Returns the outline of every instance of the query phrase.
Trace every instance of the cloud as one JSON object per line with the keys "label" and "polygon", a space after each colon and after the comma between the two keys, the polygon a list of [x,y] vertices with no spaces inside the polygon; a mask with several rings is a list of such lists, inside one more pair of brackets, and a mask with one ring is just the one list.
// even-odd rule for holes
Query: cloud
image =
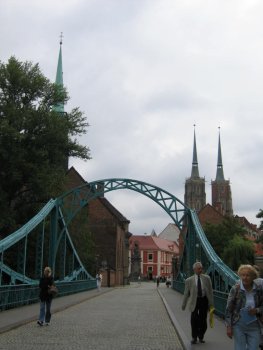
{"label": "cloud", "polygon": [[[0,19],[1,61],[5,61],[13,54],[19,59],[38,62],[45,75],[51,80],[55,79],[59,45],[59,34],[63,32],[63,60],[64,82],[71,98],[66,108],[80,107],[90,124],[87,134],[79,140],[90,147],[93,159],[87,162],[71,158],[70,163],[89,181],[106,178],[125,177],[146,181],[167,190],[183,201],[184,194],[184,181],[191,173],[193,138],[193,124],[196,124],[197,145],[200,176],[206,176],[207,202],[211,202],[211,180],[215,178],[217,157],[218,129],[220,125],[225,179],[231,180],[234,212],[241,216],[247,216],[248,220],[255,223],[260,221],[254,218],[260,207],[262,189],[261,178],[263,167],[261,154],[263,134],[262,126],[263,94],[262,1],[216,0],[212,2],[205,1],[143,0],[138,1],[96,0],[34,1],[2,0],[0,4]],[[138,194],[130,196],[129,190],[122,193],[111,193],[113,203],[131,222],[130,229],[136,233],[150,232],[154,228],[159,233],[171,219],[156,204]]]}

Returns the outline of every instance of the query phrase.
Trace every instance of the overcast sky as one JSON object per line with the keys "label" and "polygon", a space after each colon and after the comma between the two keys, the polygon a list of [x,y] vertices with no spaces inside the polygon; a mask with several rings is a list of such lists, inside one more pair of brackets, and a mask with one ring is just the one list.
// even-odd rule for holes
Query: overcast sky
{"label": "overcast sky", "polygon": [[[71,98],[65,109],[68,111],[77,106],[83,111],[90,125],[88,133],[79,141],[91,148],[92,160],[85,162],[74,159],[69,161],[88,182],[108,178],[129,178],[147,182],[160,187],[183,201],[185,179],[191,175],[194,124],[195,124],[199,169],[200,176],[206,177],[206,201],[211,204],[211,180],[215,179],[217,162],[218,130],[220,125],[223,163],[225,178],[230,179],[234,213],[245,217],[256,225],[260,221],[254,217],[263,206],[262,156],[263,142],[262,114],[263,110],[263,0],[45,0],[0,0],[0,60],[6,63],[12,54],[19,60],[37,62],[45,76],[54,82],[59,50],[59,34],[63,32],[63,60],[64,82]],[[154,229],[158,234],[172,220],[158,205],[144,196],[128,190],[112,191],[107,197],[124,216],[131,221],[130,230],[133,234],[149,233]]]}

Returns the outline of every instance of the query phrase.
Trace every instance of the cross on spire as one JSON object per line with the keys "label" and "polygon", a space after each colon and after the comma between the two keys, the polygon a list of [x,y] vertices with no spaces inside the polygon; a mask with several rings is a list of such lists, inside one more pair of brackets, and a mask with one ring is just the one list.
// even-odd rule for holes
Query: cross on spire
{"label": "cross on spire", "polygon": [[64,36],[63,37],[63,32],[61,32],[60,37],[60,45],[62,45],[62,40]]}

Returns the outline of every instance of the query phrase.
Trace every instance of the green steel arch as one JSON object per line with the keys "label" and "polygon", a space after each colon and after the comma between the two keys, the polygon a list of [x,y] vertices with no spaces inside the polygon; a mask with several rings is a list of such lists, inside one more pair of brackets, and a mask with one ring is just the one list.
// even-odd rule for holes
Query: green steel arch
{"label": "green steel arch", "polygon": [[[202,262],[206,272],[210,275],[213,284],[216,310],[219,314],[223,314],[227,295],[231,286],[235,283],[238,277],[217,255],[207,239],[198,219],[196,212],[185,206],[183,202],[170,193],[154,185],[138,180],[119,178],[111,178],[90,182],[66,192],[56,199],[49,201],[40,212],[20,229],[4,239],[0,241],[0,280],[1,284],[3,275],[9,276],[9,284],[14,285],[19,284],[36,285],[37,279],[43,268],[44,258],[57,274],[61,285],[61,291],[64,287],[65,294],[78,290],[68,286],[80,281],[89,281],[89,286],[95,287],[95,281],[85,269],[82,264],[71,240],[67,227],[79,211],[95,198],[100,197],[109,192],[117,190],[132,190],[149,198],[161,207],[171,218],[180,231],[183,241],[183,248],[179,259],[174,262],[174,272],[173,287],[182,293],[185,279],[192,274],[192,264],[198,260]],[[27,246],[29,238],[34,235],[37,230],[35,265],[35,276],[27,274],[28,263],[27,258]],[[9,266],[5,260],[6,251],[16,245],[19,249],[17,267]],[[46,242],[48,236],[48,257],[44,257],[43,246]]]}
{"label": "green steel arch", "polygon": [[216,307],[218,314],[224,315],[224,311],[227,294],[232,286],[236,281],[238,277],[217,255],[206,237],[195,211],[190,209],[181,201],[173,195],[157,186],[141,181],[131,179],[117,178],[107,179],[91,182],[70,191],[64,194],[58,199],[66,225],[71,221],[81,208],[93,199],[111,191],[127,189],[137,192],[147,197],[152,200],[162,208],[171,218],[180,230],[184,243],[184,247],[179,260],[174,262],[174,269],[176,272],[173,285],[175,289],[181,292],[183,291],[185,279],[192,274],[192,266],[195,261],[201,261],[205,269],[206,273],[210,275],[213,284]]}
{"label": "green steel arch", "polygon": [[158,187],[145,182],[131,179],[115,178],[111,179],[107,179],[91,182],[71,190],[65,193],[60,197],[58,198],[58,202],[62,210],[66,224],[68,225],[78,212],[91,200],[104,195],[106,193],[117,190],[128,189],[139,193],[149,198],[159,205],[171,218],[179,228],[182,228],[183,222],[187,209],[184,203],[168,192]]}

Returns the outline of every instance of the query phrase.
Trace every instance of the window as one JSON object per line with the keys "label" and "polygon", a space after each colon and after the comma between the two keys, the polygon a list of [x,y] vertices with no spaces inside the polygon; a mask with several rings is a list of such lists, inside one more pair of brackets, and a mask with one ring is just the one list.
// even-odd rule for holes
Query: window
{"label": "window", "polygon": [[153,259],[153,255],[154,254],[150,253],[148,255],[148,261],[152,261]]}

